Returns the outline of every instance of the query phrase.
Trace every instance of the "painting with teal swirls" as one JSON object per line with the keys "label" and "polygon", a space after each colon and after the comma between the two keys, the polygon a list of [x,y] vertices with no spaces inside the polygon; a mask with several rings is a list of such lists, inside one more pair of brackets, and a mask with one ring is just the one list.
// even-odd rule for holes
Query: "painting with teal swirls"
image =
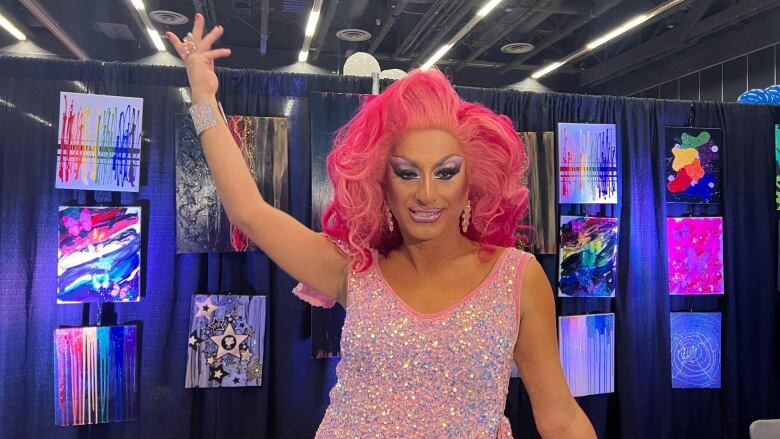
{"label": "painting with teal swirls", "polygon": [[617,268],[618,218],[562,216],[560,229],[559,282],[558,288],[560,297],[614,297],[615,291]]}
{"label": "painting with teal swirls", "polygon": [[119,302],[129,302],[141,300],[141,207],[102,207],[60,206],[58,219],[59,226],[57,299],[58,303]]}
{"label": "painting with teal swirls", "polygon": [[674,312],[670,315],[671,361],[672,388],[721,388],[721,314],[716,312],[699,313],[695,312]]}

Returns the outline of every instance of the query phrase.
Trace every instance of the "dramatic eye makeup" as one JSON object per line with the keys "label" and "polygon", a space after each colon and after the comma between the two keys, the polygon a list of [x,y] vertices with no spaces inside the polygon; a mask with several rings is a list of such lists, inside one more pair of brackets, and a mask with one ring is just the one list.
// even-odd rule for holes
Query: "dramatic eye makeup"
{"label": "dramatic eye makeup", "polygon": [[409,161],[403,158],[395,156],[391,156],[389,161],[392,169],[396,176],[404,180],[409,180],[421,177],[420,176],[420,171]]}
{"label": "dramatic eye makeup", "polygon": [[455,155],[448,158],[441,162],[439,166],[435,169],[434,173],[434,177],[439,179],[448,180],[452,178],[459,173],[463,164],[464,160],[462,156]]}
{"label": "dramatic eye makeup", "polygon": [[[457,155],[452,155],[443,159],[435,165],[433,173],[434,178],[442,180],[449,180],[459,173],[464,161],[464,157]],[[391,156],[389,161],[392,169],[395,175],[404,180],[408,180],[421,178],[421,172],[415,163],[399,156]]]}

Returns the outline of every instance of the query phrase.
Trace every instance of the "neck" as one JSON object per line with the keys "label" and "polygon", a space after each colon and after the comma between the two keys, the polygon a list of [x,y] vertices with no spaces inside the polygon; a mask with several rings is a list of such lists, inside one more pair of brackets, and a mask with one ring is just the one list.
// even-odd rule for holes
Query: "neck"
{"label": "neck", "polygon": [[457,236],[453,235],[422,241],[409,239],[405,239],[397,251],[399,255],[407,259],[414,269],[420,272],[424,272],[436,269],[451,262],[455,259],[474,252],[479,249],[479,246],[462,235],[458,232]]}

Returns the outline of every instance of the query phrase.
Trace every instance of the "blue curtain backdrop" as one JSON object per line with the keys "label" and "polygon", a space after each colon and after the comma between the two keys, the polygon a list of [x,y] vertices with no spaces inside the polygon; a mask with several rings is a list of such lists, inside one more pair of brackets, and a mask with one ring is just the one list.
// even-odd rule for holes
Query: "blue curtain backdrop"
{"label": "blue curtain backdrop", "polygon": [[[115,438],[312,438],[327,406],[327,393],[335,381],[335,359],[310,359],[308,306],[289,293],[295,282],[260,253],[243,254],[175,255],[173,114],[187,111],[184,69],[110,63],[0,58],[0,341],[0,437]],[[774,198],[773,123],[780,123],[780,107],[703,103],[686,102],[458,88],[461,95],[511,117],[519,131],[554,131],[557,122],[616,123],[619,151],[621,204],[603,209],[561,205],[559,214],[602,213],[620,218],[618,295],[613,299],[557,299],[559,315],[614,311],[616,315],[616,393],[578,399],[602,438],[748,438],[747,427],[753,419],[780,417],[778,363],[777,229]],[[99,316],[97,305],[56,305],[57,206],[71,202],[139,205],[144,208],[144,295],[140,303],[105,305]],[[94,324],[99,317],[102,324],[138,323],[140,331],[140,415],[137,421],[76,428],[54,427],[53,332],[57,326]],[[144,98],[141,190],[139,194],[54,190],[59,91],[135,96]],[[224,292],[269,295],[263,387],[241,389],[184,389],[184,378],[191,295]],[[220,70],[221,98],[227,114],[288,117],[291,213],[304,224],[311,224],[309,105],[310,92],[369,93],[371,82],[362,78]],[[726,294],[722,297],[670,298],[666,290],[665,217],[691,213],[724,216]],[[663,126],[697,125],[724,129],[722,205],[692,208],[664,203],[665,172]],[[671,390],[669,312],[691,310],[723,313],[722,390]],[[507,407],[516,438],[537,438],[527,397],[519,380],[512,380]],[[541,256],[541,260],[554,286],[557,270],[555,256]]]}

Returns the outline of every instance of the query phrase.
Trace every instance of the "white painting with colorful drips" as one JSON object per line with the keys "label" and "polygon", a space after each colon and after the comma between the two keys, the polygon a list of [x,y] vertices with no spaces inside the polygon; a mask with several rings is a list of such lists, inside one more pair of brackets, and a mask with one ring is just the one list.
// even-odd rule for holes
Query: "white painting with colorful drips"
{"label": "white painting with colorful drips", "polygon": [[574,397],[614,392],[614,342],[615,314],[611,313],[582,315],[559,317],[559,346],[561,363],[571,392]]}

